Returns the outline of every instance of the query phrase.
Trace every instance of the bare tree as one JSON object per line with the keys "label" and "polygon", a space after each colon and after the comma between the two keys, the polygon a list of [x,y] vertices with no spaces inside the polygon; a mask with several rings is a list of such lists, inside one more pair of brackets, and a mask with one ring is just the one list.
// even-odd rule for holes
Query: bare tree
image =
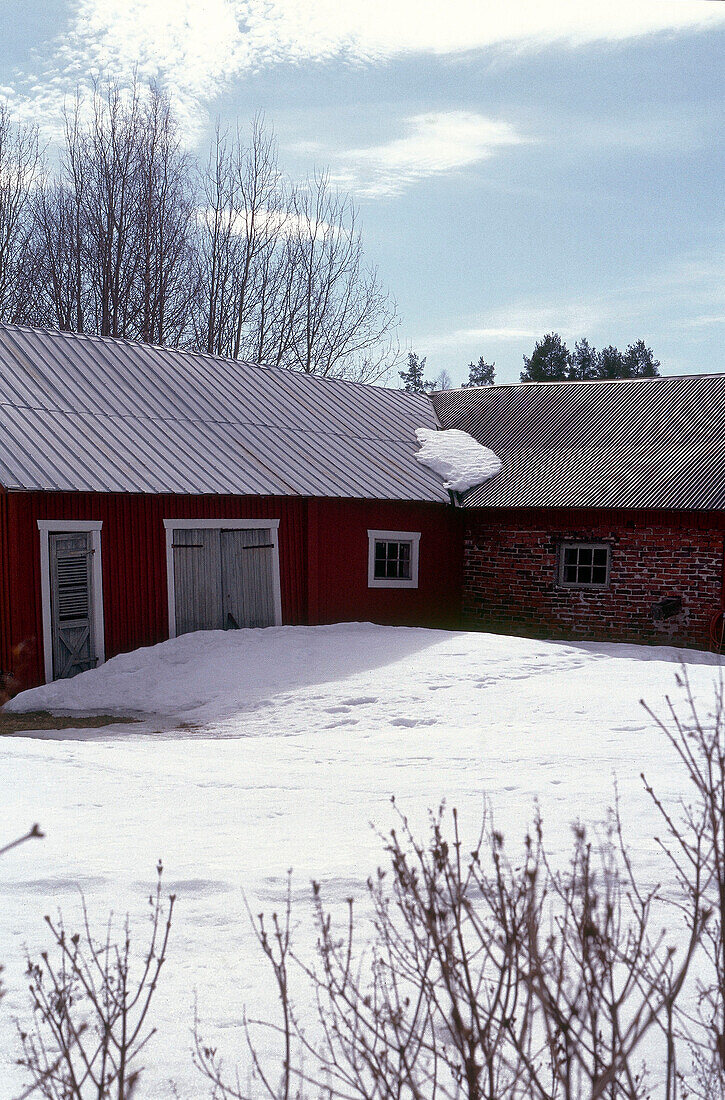
{"label": "bare tree", "polygon": [[34,203],[36,250],[38,256],[37,291],[49,323],[64,329],[138,338],[148,342],[177,344],[189,341],[189,308],[194,292],[193,239],[195,216],[188,155],[182,150],[170,100],[152,85],[145,94],[135,84],[127,93],[113,85],[95,88],[90,102],[78,96],[66,113],[64,146],[56,176],[41,181]]}
{"label": "bare tree", "polygon": [[87,234],[86,261],[95,321],[94,329],[101,335],[116,337],[134,335],[134,284],[138,276],[140,261],[137,248],[139,155],[141,146],[142,113],[138,88],[135,84],[127,95],[115,86],[95,90],[91,107],[91,121],[86,127],[76,126],[71,130],[79,145],[72,156],[84,159],[87,173],[84,208]]}
{"label": "bare tree", "polygon": [[54,170],[42,171],[36,131],[14,127],[6,108],[0,109],[0,320],[46,324],[68,330],[174,345],[317,374],[373,381],[397,360],[395,305],[373,269],[366,267],[356,211],[350,197],[333,190],[324,172],[295,187],[279,168],[276,141],[260,115],[254,119],[249,137],[217,133],[206,170],[200,172],[181,144],[170,98],[153,85],[145,89],[135,82],[126,90],[112,83],[96,85],[88,98],[78,94],[66,111],[64,145]]}
{"label": "bare tree", "polygon": [[32,204],[33,193],[41,171],[41,160],[36,127],[15,127],[7,105],[0,104],[0,320],[6,323],[32,323],[36,318],[34,298],[32,265],[34,257],[32,242],[33,225]]}
{"label": "bare tree", "polygon": [[376,270],[365,267],[362,241],[356,209],[350,197],[335,191],[325,173],[315,175],[293,193],[291,207],[294,228],[292,261],[296,272],[296,307],[294,311],[295,336],[289,365],[306,373],[354,378],[359,381],[371,381],[387,371],[397,357],[393,337],[397,319],[395,304],[381,287]]}
{"label": "bare tree", "polygon": [[431,387],[433,390],[444,391],[450,390],[453,384],[451,376],[447,369],[443,368],[435,378]]}
{"label": "bare tree", "polygon": [[659,842],[674,872],[676,887],[669,900],[676,910],[683,911],[692,925],[704,913],[709,916],[702,939],[703,959],[698,967],[696,995],[689,1010],[677,1012],[671,1027],[672,1041],[678,1040],[690,1049],[694,1070],[688,1077],[688,1090],[706,1100],[721,1100],[725,1095],[725,686],[721,675],[712,709],[703,714],[696,703],[684,665],[677,678],[685,696],[686,708],[683,714],[667,699],[667,714],[662,717],[643,704],[665,735],[682,765],[689,784],[689,796],[683,796],[677,809],[667,807],[643,775],[645,786],[662,816],[666,834]]}
{"label": "bare tree", "polygon": [[215,142],[201,185],[202,208],[199,217],[198,289],[196,328],[197,341],[208,353],[238,358],[255,358],[261,342],[259,333],[268,327],[275,312],[269,301],[277,292],[279,263],[275,263],[275,254],[284,251],[284,230],[286,218],[282,179],[277,163],[276,145],[259,116],[253,122],[249,143],[245,145],[239,130],[233,138],[217,130]]}
{"label": "bare tree", "polygon": [[82,206],[78,200],[83,191],[70,188],[63,183],[46,179],[39,185],[34,200],[37,258],[36,271],[37,292],[44,323],[49,327],[57,327],[63,331],[84,331],[86,298],[84,293],[83,254],[84,242]]}
{"label": "bare tree", "polygon": [[294,188],[279,170],[276,143],[259,116],[255,119],[247,145],[238,131],[232,138],[219,132],[201,183],[201,209],[199,219],[198,288],[194,326],[196,343],[209,353],[238,357],[317,374],[371,380],[387,370],[395,355],[393,336],[396,323],[395,305],[381,287],[376,272],[365,268],[356,211],[349,197],[336,193],[323,173]]}
{"label": "bare tree", "polygon": [[188,332],[190,304],[194,295],[193,235],[195,211],[191,190],[189,156],[182,150],[169,98],[153,86],[142,109],[138,156],[138,214],[136,228],[140,266],[137,292],[139,299],[136,327],[142,340],[150,343],[177,345],[183,342]]}

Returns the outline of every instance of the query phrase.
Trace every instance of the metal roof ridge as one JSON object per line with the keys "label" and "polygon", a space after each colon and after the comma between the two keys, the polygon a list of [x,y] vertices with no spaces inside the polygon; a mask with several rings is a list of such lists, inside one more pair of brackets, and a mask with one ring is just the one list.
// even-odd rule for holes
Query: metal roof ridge
{"label": "metal roof ridge", "polygon": [[501,383],[491,385],[465,386],[447,390],[434,391],[428,396],[432,398],[438,395],[451,393],[456,394],[471,391],[482,390],[488,392],[496,390],[510,389],[521,390],[529,388],[563,386],[567,387],[605,385],[627,383],[643,383],[673,381],[696,378],[725,378],[725,371],[717,370],[683,374],[659,375],[648,377],[643,376],[630,378],[560,380]]}

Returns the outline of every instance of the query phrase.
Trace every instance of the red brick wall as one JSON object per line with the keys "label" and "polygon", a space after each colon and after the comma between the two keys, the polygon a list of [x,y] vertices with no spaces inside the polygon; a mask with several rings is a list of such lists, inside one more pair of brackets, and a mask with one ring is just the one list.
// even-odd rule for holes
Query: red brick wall
{"label": "red brick wall", "polygon": [[[723,515],[708,513],[660,513],[581,510],[480,510],[471,510],[466,518],[463,611],[465,625],[534,636],[610,640],[709,648],[711,620],[721,605],[724,545]],[[611,545],[610,585],[605,589],[572,589],[558,586],[558,553],[562,540],[602,541]],[[669,595],[682,597],[682,612],[671,618],[657,622],[652,616],[652,604]]]}

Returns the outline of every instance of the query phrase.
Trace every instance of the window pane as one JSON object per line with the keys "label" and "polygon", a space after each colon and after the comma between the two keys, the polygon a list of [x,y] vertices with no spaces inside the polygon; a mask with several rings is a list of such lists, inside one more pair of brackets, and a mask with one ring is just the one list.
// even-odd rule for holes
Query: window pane
{"label": "window pane", "polygon": [[398,555],[398,543],[394,542],[387,542],[387,555],[388,559],[397,559]]}
{"label": "window pane", "polygon": [[384,560],[380,560],[376,559],[374,565],[374,577],[377,579],[381,579],[385,578],[386,574],[386,564]]}
{"label": "window pane", "polygon": [[411,575],[410,562],[401,560],[399,564],[399,577],[405,579],[411,579]]}
{"label": "window pane", "polygon": [[411,547],[410,543],[401,542],[399,545],[399,557],[401,561],[408,561],[410,558],[410,553]]}
{"label": "window pane", "polygon": [[595,566],[593,569],[593,584],[606,584],[606,567]]}
{"label": "window pane", "polygon": [[591,548],[579,548],[579,565],[591,565],[592,561],[592,556],[593,552]]}
{"label": "window pane", "polygon": [[576,566],[570,565],[566,567],[564,572],[565,574],[564,578],[566,582],[575,583],[577,579],[577,571]]}
{"label": "window pane", "polygon": [[606,566],[607,558],[607,548],[602,547],[594,549],[593,556],[593,561],[595,566]]}
{"label": "window pane", "polygon": [[577,548],[567,547],[564,551],[564,562],[566,566],[576,565],[577,557]]}
{"label": "window pane", "polygon": [[388,560],[387,565],[387,578],[397,578],[398,574],[398,564],[396,560]]}
{"label": "window pane", "polygon": [[580,566],[578,572],[577,581],[581,584],[592,584],[592,570],[590,566]]}

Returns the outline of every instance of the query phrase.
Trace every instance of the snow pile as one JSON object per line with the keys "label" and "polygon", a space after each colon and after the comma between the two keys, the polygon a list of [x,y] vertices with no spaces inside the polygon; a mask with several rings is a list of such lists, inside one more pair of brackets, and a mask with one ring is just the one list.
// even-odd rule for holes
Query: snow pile
{"label": "snow pile", "polygon": [[418,428],[415,433],[421,446],[416,458],[444,478],[444,488],[452,491],[463,492],[497,475],[501,469],[501,461],[493,451],[477,442],[470,434],[456,429],[440,430]]}
{"label": "snow pile", "polygon": [[23,692],[6,704],[5,710],[15,712],[47,710],[57,714],[98,714],[176,716],[195,723],[219,722],[230,716],[266,708],[281,693],[343,678],[401,659],[429,645],[436,632],[415,628],[387,632],[372,624],[354,623],[314,627],[276,627],[230,631],[201,631],[118,656],[71,679],[60,680]]}

